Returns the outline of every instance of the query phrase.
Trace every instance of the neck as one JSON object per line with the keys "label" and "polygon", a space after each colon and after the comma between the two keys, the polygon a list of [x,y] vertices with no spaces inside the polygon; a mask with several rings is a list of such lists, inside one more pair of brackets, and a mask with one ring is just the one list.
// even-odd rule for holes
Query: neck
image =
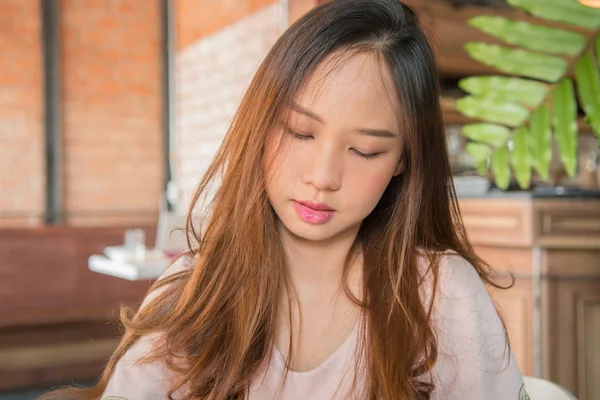
{"label": "neck", "polygon": [[[285,255],[287,272],[291,283],[298,296],[306,295],[311,297],[338,289],[342,282],[344,262],[356,238],[358,231],[345,232],[333,238],[323,241],[312,241],[294,235],[282,226],[280,234]],[[354,282],[361,271],[362,259],[361,254],[351,262],[349,274],[349,283],[351,287],[355,286]]]}

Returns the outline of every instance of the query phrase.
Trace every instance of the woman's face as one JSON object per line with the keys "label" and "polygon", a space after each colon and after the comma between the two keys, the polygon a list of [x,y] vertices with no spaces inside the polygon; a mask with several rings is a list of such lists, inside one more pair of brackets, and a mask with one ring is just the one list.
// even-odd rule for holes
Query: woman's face
{"label": "woman's face", "polygon": [[390,72],[374,55],[358,53],[339,63],[324,62],[314,73],[296,99],[289,123],[280,125],[267,142],[265,162],[267,167],[267,191],[270,202],[286,230],[298,237],[313,241],[324,241],[342,235],[357,233],[361,223],[374,209],[392,177],[402,172],[402,138],[396,110],[398,106]]}

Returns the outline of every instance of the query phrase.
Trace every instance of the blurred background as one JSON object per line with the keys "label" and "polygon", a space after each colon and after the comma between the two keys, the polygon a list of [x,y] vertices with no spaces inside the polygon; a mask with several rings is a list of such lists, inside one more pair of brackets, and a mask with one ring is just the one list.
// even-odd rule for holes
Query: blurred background
{"label": "blurred background", "polygon": [[[0,399],[31,399],[46,389],[65,383],[90,384],[98,377],[119,340],[118,312],[121,304],[137,307],[155,278],[185,245],[183,234],[172,233],[174,228],[181,228],[192,191],[206,169],[259,62],[282,32],[309,10],[327,1],[319,0],[0,0],[0,285]],[[502,16],[575,31],[584,36],[589,49],[598,30],[544,20],[508,6],[504,0],[407,0],[418,12],[435,49],[440,74],[441,100],[450,155],[467,233],[478,254],[499,271],[500,280],[508,282],[508,270],[518,278],[513,289],[491,292],[507,324],[513,350],[524,374],[556,381],[584,400],[600,399],[600,264],[600,157],[597,140],[585,121],[583,107],[577,104],[576,155],[578,162],[575,174],[567,175],[558,155],[553,153],[547,180],[533,173],[530,186],[522,190],[512,176],[505,190],[499,190],[491,171],[477,173],[477,160],[465,150],[470,140],[462,132],[462,127],[474,121],[455,106],[465,93],[458,82],[465,77],[498,74],[498,70],[470,57],[464,44],[473,41],[498,42],[468,23],[476,15]],[[577,55],[564,57],[572,74]]]}

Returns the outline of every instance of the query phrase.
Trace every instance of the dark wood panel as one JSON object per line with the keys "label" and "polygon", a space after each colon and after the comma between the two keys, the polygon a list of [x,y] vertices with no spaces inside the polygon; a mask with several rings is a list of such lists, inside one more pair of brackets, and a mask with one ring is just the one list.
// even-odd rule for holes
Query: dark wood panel
{"label": "dark wood panel", "polygon": [[46,385],[50,385],[56,387],[58,382],[62,382],[63,385],[71,384],[79,381],[92,381],[99,378],[106,365],[107,360],[96,361],[80,364],[62,366],[49,369],[43,368],[19,371],[3,371],[0,374],[0,390],[12,390],[20,388],[29,388],[33,385],[41,387]]}
{"label": "dark wood panel", "polygon": [[[98,319],[109,319],[117,315],[121,303],[136,305],[142,300],[150,285],[149,281],[132,282],[96,273],[89,271],[87,264],[89,255],[101,253],[105,246],[122,244],[125,228],[117,227],[87,228],[77,227],[43,227],[28,229],[0,229],[0,327]],[[145,231],[151,245],[155,234],[155,228],[147,227]]]}
{"label": "dark wood panel", "polygon": [[117,338],[121,336],[122,332],[121,324],[116,321],[98,321],[76,322],[67,322],[58,324],[42,325],[33,327],[29,326],[8,327],[0,329],[0,352],[4,349],[18,347],[36,346],[53,344],[58,345],[66,344],[79,341],[92,340],[103,338]]}
{"label": "dark wood panel", "polygon": [[[72,227],[62,226],[25,229],[0,229],[0,390],[31,386],[39,386],[81,380],[92,380],[98,377],[117,344],[121,334],[118,318],[121,305],[125,304],[137,308],[152,282],[148,281],[133,282],[89,271],[87,264],[90,255],[102,253],[105,246],[123,244],[125,227]],[[149,245],[153,245],[156,227],[144,227]]]}

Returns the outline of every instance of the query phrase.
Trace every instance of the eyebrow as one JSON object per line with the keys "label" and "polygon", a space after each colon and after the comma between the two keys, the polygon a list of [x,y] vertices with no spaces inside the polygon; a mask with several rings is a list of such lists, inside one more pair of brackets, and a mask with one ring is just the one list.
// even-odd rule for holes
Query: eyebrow
{"label": "eyebrow", "polygon": [[324,123],[323,119],[319,116],[311,111],[303,107],[296,103],[292,103],[292,110],[315,120],[321,123]]}
{"label": "eyebrow", "polygon": [[391,132],[387,130],[375,129],[357,128],[354,130],[358,133],[370,136],[385,138],[395,138],[396,136]]}
{"label": "eyebrow", "polygon": [[[397,136],[391,132],[387,130],[379,129],[355,128],[354,131],[360,134],[377,137],[384,138],[394,138]],[[292,110],[308,117],[317,121],[322,124],[324,123],[323,119],[320,116],[296,103],[292,103]]]}

